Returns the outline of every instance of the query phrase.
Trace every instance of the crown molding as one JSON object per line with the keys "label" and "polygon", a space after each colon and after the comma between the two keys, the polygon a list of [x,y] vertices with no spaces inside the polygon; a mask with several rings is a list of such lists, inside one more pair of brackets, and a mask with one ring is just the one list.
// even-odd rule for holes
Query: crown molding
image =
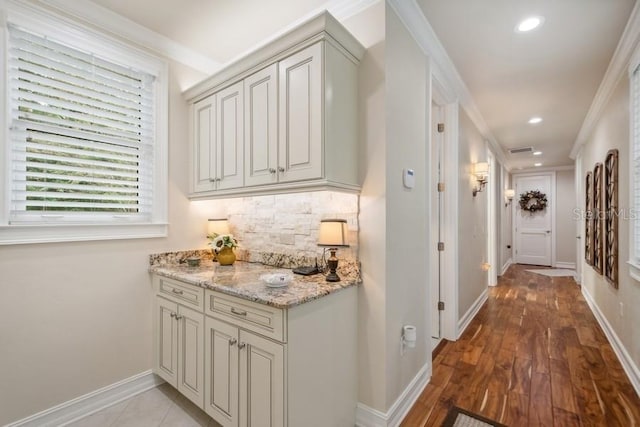
{"label": "crown molding", "polygon": [[475,102],[470,92],[449,56],[415,0],[387,0],[387,4],[392,8],[421,48],[430,59],[434,77],[444,86],[455,93],[462,107],[488,143],[491,150],[500,162],[507,170],[511,170],[503,149],[499,145],[495,137],[486,123]]}
{"label": "crown molding", "polygon": [[143,26],[131,20],[89,0],[78,1],[74,0],[37,0],[40,3],[92,24],[103,30],[116,35],[192,68],[203,73],[210,74],[219,69],[221,64],[216,61]]}
{"label": "crown molding", "polygon": [[633,9],[627,24],[598,89],[586,116],[570,153],[570,158],[575,160],[581,148],[587,141],[591,135],[609,100],[621,78],[625,75],[632,59],[637,57],[638,42],[640,41],[640,3],[636,3]]}

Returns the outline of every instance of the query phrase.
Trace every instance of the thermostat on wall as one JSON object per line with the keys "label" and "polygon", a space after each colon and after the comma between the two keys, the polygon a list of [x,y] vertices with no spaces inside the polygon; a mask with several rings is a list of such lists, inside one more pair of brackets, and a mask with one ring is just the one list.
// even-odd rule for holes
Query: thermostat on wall
{"label": "thermostat on wall", "polygon": [[412,169],[405,169],[403,172],[403,183],[406,188],[414,188],[415,184],[415,177],[414,170]]}

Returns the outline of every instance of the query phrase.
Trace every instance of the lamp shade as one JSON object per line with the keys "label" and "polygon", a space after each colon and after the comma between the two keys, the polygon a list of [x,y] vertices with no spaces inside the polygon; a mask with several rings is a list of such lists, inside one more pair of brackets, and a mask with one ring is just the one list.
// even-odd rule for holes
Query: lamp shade
{"label": "lamp shade", "polygon": [[505,189],[504,192],[505,197],[510,200],[514,198],[515,194],[515,190],[513,189]]}
{"label": "lamp shade", "polygon": [[474,165],[474,175],[479,178],[485,178],[488,176],[489,172],[489,166],[487,162],[479,162]]}
{"label": "lamp shade", "polygon": [[218,219],[208,219],[208,235],[214,234],[219,235],[225,234],[229,234],[229,229],[228,220],[225,218]]}
{"label": "lamp shade", "polygon": [[347,238],[347,221],[343,219],[328,219],[326,220],[321,220],[319,232],[318,246],[325,246],[336,247],[340,246],[344,247],[349,246],[346,242]]}

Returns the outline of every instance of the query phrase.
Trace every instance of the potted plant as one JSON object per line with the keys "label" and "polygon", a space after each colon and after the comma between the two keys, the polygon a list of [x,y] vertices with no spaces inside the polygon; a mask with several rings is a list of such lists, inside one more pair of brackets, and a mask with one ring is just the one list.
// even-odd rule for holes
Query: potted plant
{"label": "potted plant", "polygon": [[214,236],[209,244],[213,250],[216,254],[217,259],[220,265],[231,265],[235,262],[236,258],[233,248],[238,247],[238,241],[230,234],[223,234]]}

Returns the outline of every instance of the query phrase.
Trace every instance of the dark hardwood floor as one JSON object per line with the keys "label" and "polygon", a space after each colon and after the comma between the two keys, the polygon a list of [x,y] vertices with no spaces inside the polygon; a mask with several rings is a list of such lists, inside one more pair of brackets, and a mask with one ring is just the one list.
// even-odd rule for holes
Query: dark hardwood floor
{"label": "dark hardwood floor", "polygon": [[525,272],[532,266],[512,265],[495,288],[489,288],[489,298],[460,339],[443,345],[434,360],[432,378],[404,420],[401,426],[440,426],[450,407],[454,405],[513,427],[536,426],[619,426],[623,427],[640,426],[640,401],[615,354],[573,279],[568,277],[551,277]]}

